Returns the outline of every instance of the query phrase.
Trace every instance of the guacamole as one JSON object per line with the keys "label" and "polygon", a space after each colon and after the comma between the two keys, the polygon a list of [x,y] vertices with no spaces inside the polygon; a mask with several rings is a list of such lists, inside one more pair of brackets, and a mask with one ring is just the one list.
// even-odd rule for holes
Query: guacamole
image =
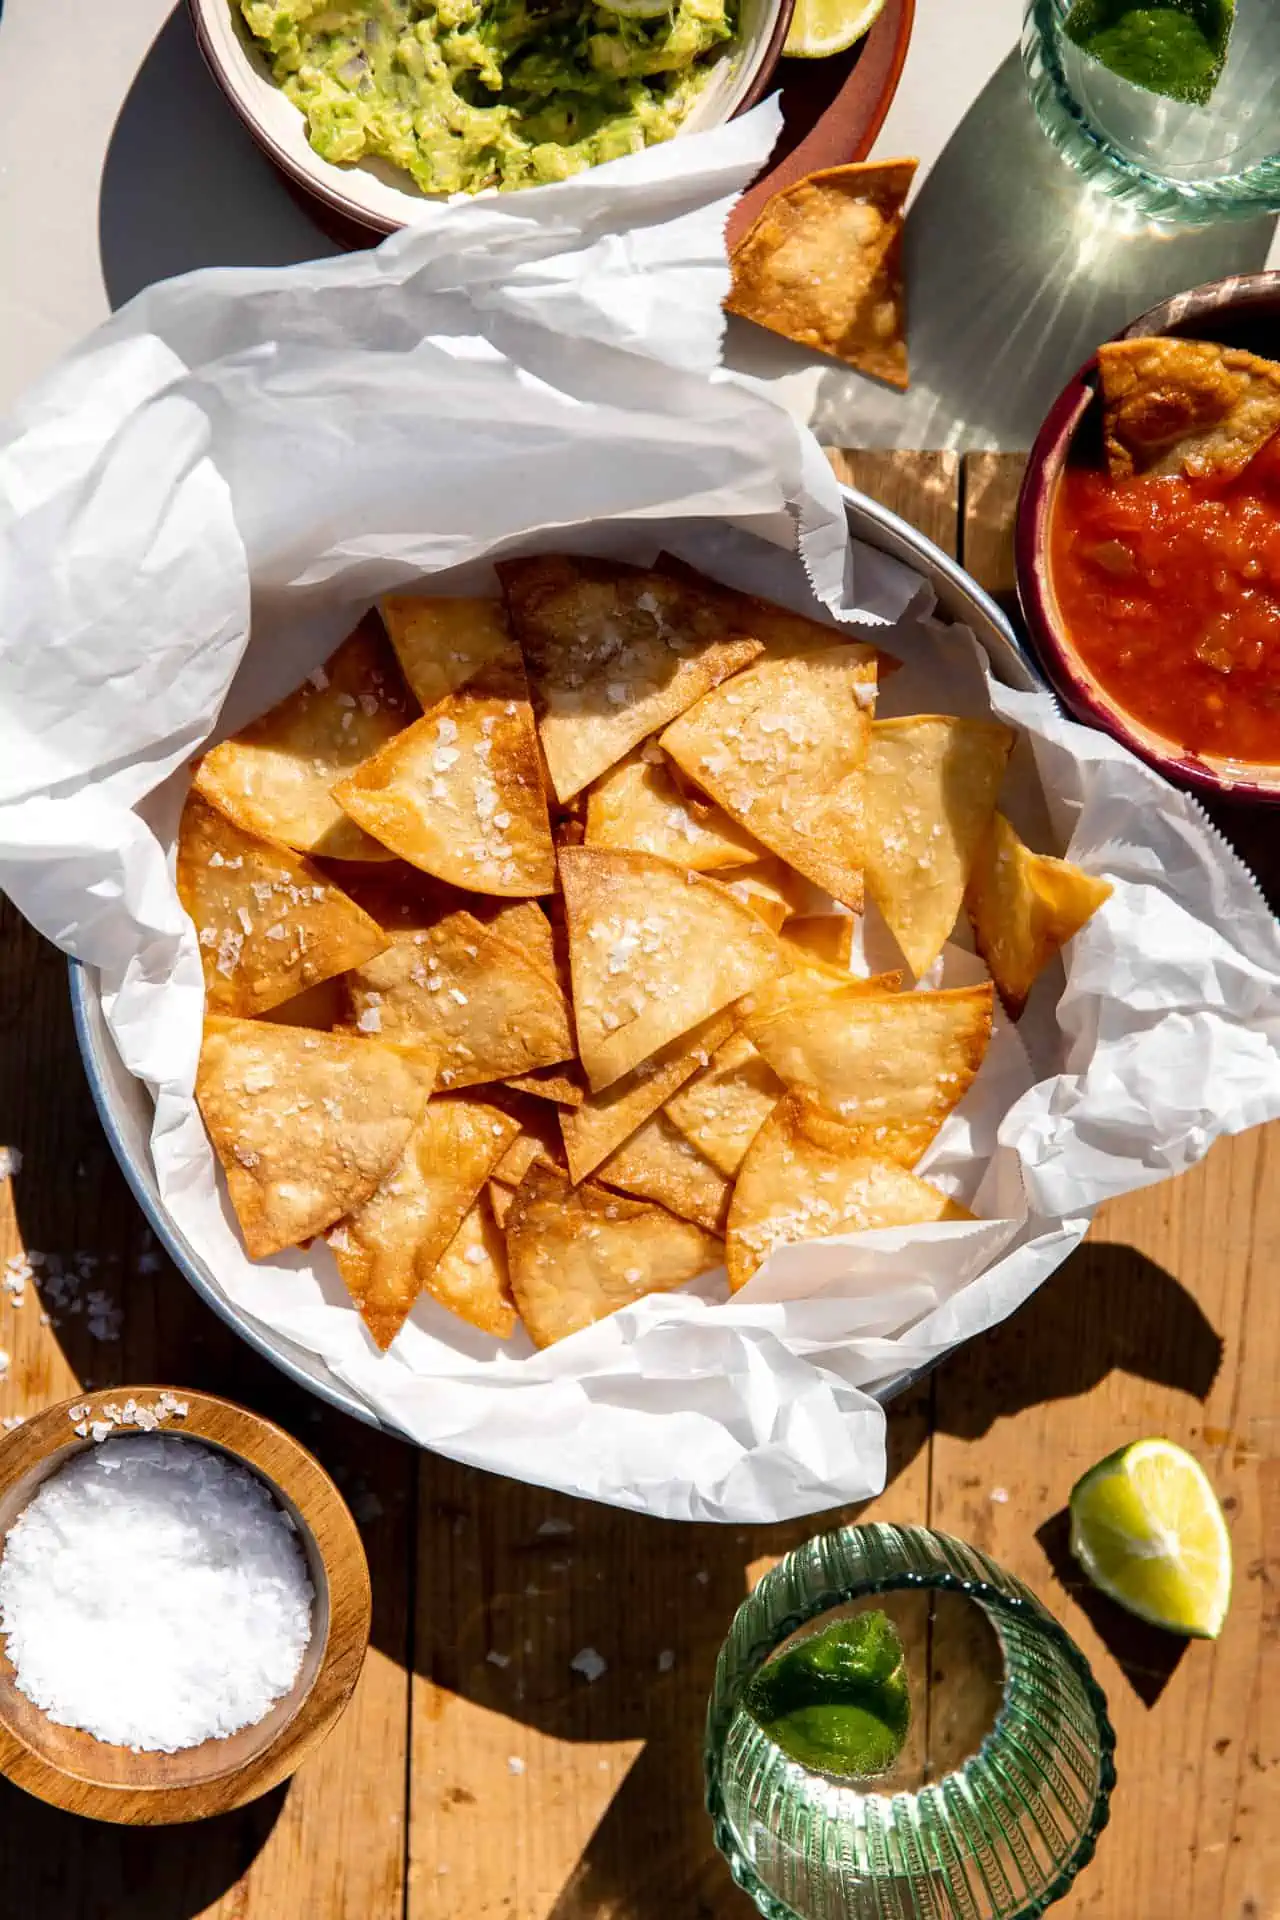
{"label": "guacamole", "polygon": [[246,23],[269,57],[274,77],[307,118],[310,143],[323,158],[341,164],[373,155],[404,169],[425,193],[517,188],[553,181],[671,137],[710,74],[716,51],[732,36],[737,0],[673,0],[658,13],[636,11],[654,0],[622,0],[626,13],[572,0],[239,0]]}

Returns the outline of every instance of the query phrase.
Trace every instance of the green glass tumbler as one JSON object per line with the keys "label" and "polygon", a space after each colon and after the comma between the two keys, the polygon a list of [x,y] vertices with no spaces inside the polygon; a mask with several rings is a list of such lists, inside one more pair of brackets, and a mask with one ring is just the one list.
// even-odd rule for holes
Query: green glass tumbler
{"label": "green glass tumbler", "polygon": [[[810,1540],[770,1570],[739,1609],[719,1658],[704,1742],[707,1800],[717,1843],[738,1883],[769,1920],[1031,1920],[1062,1896],[1093,1854],[1114,1782],[1114,1737],[1103,1697],[1080,1650],[1027,1588],[977,1549],[928,1529],[873,1524],[845,1528]],[[988,1725],[931,1778],[928,1765],[909,1791],[892,1774],[881,1782],[853,1782],[810,1771],[789,1758],[742,1707],[744,1687],[765,1661],[810,1622],[873,1598],[888,1611],[895,1603],[969,1614],[994,1651]],[[954,1659],[945,1677],[957,1698],[963,1696],[975,1641],[948,1629]],[[931,1628],[922,1658],[937,1681],[939,1659]],[[944,1716],[946,1687],[932,1711]]]}

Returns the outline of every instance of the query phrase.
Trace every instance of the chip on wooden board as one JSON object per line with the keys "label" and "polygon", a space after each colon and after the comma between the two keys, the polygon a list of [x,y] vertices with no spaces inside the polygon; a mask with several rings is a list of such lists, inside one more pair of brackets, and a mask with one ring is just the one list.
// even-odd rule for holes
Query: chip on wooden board
{"label": "chip on wooden board", "polygon": [[607,561],[564,556],[546,556],[498,564],[513,627],[527,663],[542,744],[557,798],[565,803],[727,675],[748,664],[761,650],[759,641],[737,632],[723,607],[684,581]]}
{"label": "chip on wooden board", "polygon": [[844,165],[816,172],[773,196],[734,253],[728,309],[803,345],[832,355],[864,373],[905,391],[909,383],[902,242],[905,202],[918,164],[915,158]]}
{"label": "chip on wooden board", "polygon": [[781,659],[761,661],[710,692],[662,733],[661,744],[687,775],[759,841],[827,893],[856,911],[862,904],[865,765],[877,684],[875,650],[847,642]]}
{"label": "chip on wooden board", "polygon": [[494,925],[486,926],[467,910],[458,910],[420,931],[393,931],[385,950],[345,975],[346,1008],[344,1027],[393,1039],[419,1041],[438,1050],[440,1088],[456,1089],[571,1060],[575,1045],[568,1005],[557,981]]}
{"label": "chip on wooden board", "polygon": [[663,1110],[672,1123],[722,1175],[733,1178],[757,1133],[787,1089],[754,1046],[742,1033],[734,1033],[721,1045],[706,1068],[677,1091]]}
{"label": "chip on wooden board", "polygon": [[518,1319],[510,1289],[505,1240],[486,1187],[473,1202],[454,1237],[425,1281],[426,1290],[442,1305],[480,1331],[501,1339],[510,1338]]}
{"label": "chip on wooden board", "polygon": [[568,926],[578,1050],[593,1093],[604,1089],[668,1043],[747,992],[785,970],[786,964],[773,934],[757,916],[713,880],[643,853],[582,848],[562,850],[559,857]]}
{"label": "chip on wooden board", "polygon": [[588,847],[632,849],[653,854],[696,871],[713,872],[754,862],[760,857],[760,845],[713,802],[683,794],[672,775],[670,764],[655,743],[648,741],[598,780],[589,793],[585,843]]}
{"label": "chip on wooden board", "polygon": [[943,715],[917,715],[874,723],[867,759],[865,863],[867,889],[918,979],[938,957],[954,929],[973,864],[989,826],[1014,737],[1010,729],[996,722]]}
{"label": "chip on wooden board", "polygon": [[434,597],[396,594],[385,597],[379,605],[382,618],[405,678],[421,707],[428,710],[506,654],[512,643],[503,603],[498,599]]}
{"label": "chip on wooden board", "polygon": [[600,1167],[595,1178],[601,1183],[659,1203],[678,1216],[692,1221],[715,1233],[723,1232],[730,1197],[730,1182],[696,1146],[660,1111],[651,1116]]}
{"label": "chip on wooden board", "polygon": [[218,1015],[207,1018],[195,1089],[202,1117],[226,1176],[229,1193],[250,1256],[259,1259],[306,1240],[367,1199],[397,1160],[422,1116],[435,1080],[436,1057],[433,1050]]}
{"label": "chip on wooden board", "polygon": [[246,832],[193,791],[184,805],[178,836],[176,871],[178,896],[195,927],[204,974],[207,1009],[251,1018],[274,1008],[306,989],[370,958],[388,943],[379,925],[312,863],[283,845]]}
{"label": "chip on wooden board", "polygon": [[1099,349],[1098,360],[1103,402],[1103,428],[1108,466],[1113,479],[1125,479],[1137,473],[1224,478],[1239,472],[1280,428],[1280,364],[1236,347],[1224,347],[1209,341],[1162,337],[1146,337],[1112,342]]}
{"label": "chip on wooden board", "polygon": [[588,1176],[684,1083],[709,1063],[715,1051],[732,1033],[737,1010],[732,1006],[670,1042],[642,1064],[598,1093],[589,1093],[576,1110],[560,1110],[560,1125],[572,1180],[576,1183]]}
{"label": "chip on wooden board", "polygon": [[378,1347],[388,1349],[495,1166],[516,1134],[518,1123],[493,1106],[459,1096],[433,1097],[394,1165],[363,1205],[351,1210],[329,1232],[326,1239],[350,1294]]}
{"label": "chip on wooden board", "polygon": [[351,818],[402,859],[458,887],[489,895],[526,896],[552,892],[555,881],[555,860],[535,729],[518,656],[513,648],[474,680],[450,695],[390,741],[335,787],[335,796]]}
{"label": "chip on wooden board", "polygon": [[675,1289],[722,1263],[721,1241],[692,1222],[676,1218],[666,1208],[588,1183],[572,1188],[551,1172],[535,1166],[516,1192],[506,1217],[505,1228],[512,1291],[529,1335],[543,1349],[649,1294]]}
{"label": "chip on wooden board", "polygon": [[770,1015],[749,1015],[742,1029],[789,1088],[810,1096],[834,1116],[859,1125],[940,1121],[963,1097],[981,1065],[991,1033],[993,992],[989,982],[970,987],[903,993],[874,992],[859,984],[799,1001]]}
{"label": "chip on wooden board", "polygon": [[407,725],[416,710],[389,644],[375,617],[362,622],[328,661],[291,694],[241,732],[211,749],[194,767],[193,787],[244,829],[313,855],[367,861],[390,859],[390,853],[353,822],[333,798],[332,787]]}
{"label": "chip on wooden board", "polygon": [[1031,852],[1002,813],[996,814],[971,876],[966,903],[978,950],[990,969],[1005,1006],[1014,1019],[1021,1013],[1034,981],[1046,963],[1088,921],[1114,890],[1109,882],[1083,872],[1069,862]]}
{"label": "chip on wooden board", "polygon": [[754,1139],[737,1177],[727,1225],[725,1257],[731,1291],[741,1289],[777,1247],[831,1235],[973,1217],[968,1211],[894,1161],[866,1154],[860,1143],[839,1141],[829,1132],[816,1132],[808,1126],[809,1103],[793,1094],[779,1103]]}

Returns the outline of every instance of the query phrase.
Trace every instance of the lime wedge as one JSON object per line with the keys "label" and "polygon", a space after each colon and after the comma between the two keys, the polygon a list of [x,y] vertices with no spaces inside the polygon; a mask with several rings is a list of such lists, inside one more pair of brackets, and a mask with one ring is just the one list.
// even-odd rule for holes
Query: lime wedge
{"label": "lime wedge", "polygon": [[1223,1514],[1210,1483],[1197,1461],[1174,1443],[1158,1438],[1133,1443],[1108,1456],[1081,1478],[1070,1495],[1071,1551],[1091,1580],[1103,1592],[1146,1621],[1180,1634],[1216,1639],[1228,1610],[1232,1578],[1231,1546]]}
{"label": "lime wedge", "polygon": [[820,58],[848,49],[866,34],[883,8],[884,0],[796,0],[795,9],[783,50],[785,57]]}
{"label": "lime wedge", "polygon": [[813,1770],[844,1777],[876,1777],[890,1768],[901,1750],[910,1723],[910,1699],[903,1646],[896,1630],[884,1611],[873,1610],[837,1622],[803,1639],[764,1665],[748,1684],[743,1697],[748,1712],[788,1756]]}
{"label": "lime wedge", "polygon": [[1159,5],[1142,0],[1074,0],[1062,29],[1068,38],[1122,80],[1185,104],[1207,104],[1224,70],[1236,0],[1165,0]]}

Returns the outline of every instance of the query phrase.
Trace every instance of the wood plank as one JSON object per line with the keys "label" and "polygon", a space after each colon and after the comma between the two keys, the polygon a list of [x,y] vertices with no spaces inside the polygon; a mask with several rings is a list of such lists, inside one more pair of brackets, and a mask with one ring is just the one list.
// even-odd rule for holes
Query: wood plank
{"label": "wood plank", "polygon": [[[1261,1703],[1277,1680],[1279,1469],[1274,1383],[1280,1366],[1280,1305],[1266,1279],[1280,1251],[1280,1129],[1272,1127],[1218,1143],[1204,1163],[1181,1179],[1114,1201],[1102,1209],[1087,1243],[1012,1320],[937,1369],[935,1387],[933,1522],[976,1541],[1027,1580],[1079,1640],[1108,1696],[1118,1733],[1119,1791],[1095,1863],[1061,1907],[1067,1914],[1262,1916],[1272,1913],[1280,1860],[1279,1742]],[[1089,1589],[1066,1551],[1065,1501],[1078,1474],[1119,1444],[1154,1433],[1168,1434],[1202,1459],[1227,1507],[1237,1567],[1235,1599],[1222,1639],[1213,1646],[1179,1641],[1133,1620]],[[984,585],[1000,585],[1018,456],[971,456],[966,470],[964,558]]]}
{"label": "wood plank", "polygon": [[963,539],[961,548],[966,568],[1012,617],[1018,618],[1013,534],[1015,509],[1027,458],[1023,453],[977,452],[966,455],[963,474]]}
{"label": "wood plank", "polygon": [[[856,1508],[776,1527],[722,1528],[658,1521],[506,1482],[424,1454],[420,1466],[412,1731],[409,1920],[634,1920],[658,1911],[705,1920],[741,1920],[744,1903],[714,1850],[702,1805],[701,1735],[716,1656],[737,1604],[776,1558],[823,1527],[856,1517]],[[832,454],[836,471],[955,550],[959,467],[953,455],[904,456]],[[895,1403],[888,1425],[889,1488],[868,1514],[923,1522],[929,1509],[928,1384]],[[570,1664],[587,1647],[608,1664],[591,1684]]]}
{"label": "wood plank", "polygon": [[864,493],[912,524],[948,554],[956,554],[958,541],[960,457],[948,450],[924,453],[827,448],[828,459],[838,479]]}
{"label": "wood plank", "polygon": [[[302,1437],[343,1484],[361,1522],[374,1585],[374,1643],[351,1708],[330,1739],[290,1784],[245,1811],[201,1825],[198,1847],[187,1831],[132,1833],[59,1814],[0,1782],[0,1912],[38,1912],[44,1920],[109,1920],[138,1906],[138,1888],[144,1888],[149,1910],[224,1920],[279,1920],[296,1911],[325,1920],[399,1920],[403,1910],[408,1699],[407,1635],[416,1463],[411,1450],[318,1404],[258,1357],[205,1307],[157,1249],[106,1145],[84,1082],[71,1026],[64,959],[0,900],[0,1143],[22,1151],[22,1170],[0,1186],[0,1263],[23,1248],[43,1255],[20,1307],[0,1295],[0,1343],[12,1358],[0,1388],[0,1413],[30,1413],[89,1384],[152,1381],[198,1386],[255,1407]],[[114,1312],[88,1313],[90,1289],[101,1290]]]}

